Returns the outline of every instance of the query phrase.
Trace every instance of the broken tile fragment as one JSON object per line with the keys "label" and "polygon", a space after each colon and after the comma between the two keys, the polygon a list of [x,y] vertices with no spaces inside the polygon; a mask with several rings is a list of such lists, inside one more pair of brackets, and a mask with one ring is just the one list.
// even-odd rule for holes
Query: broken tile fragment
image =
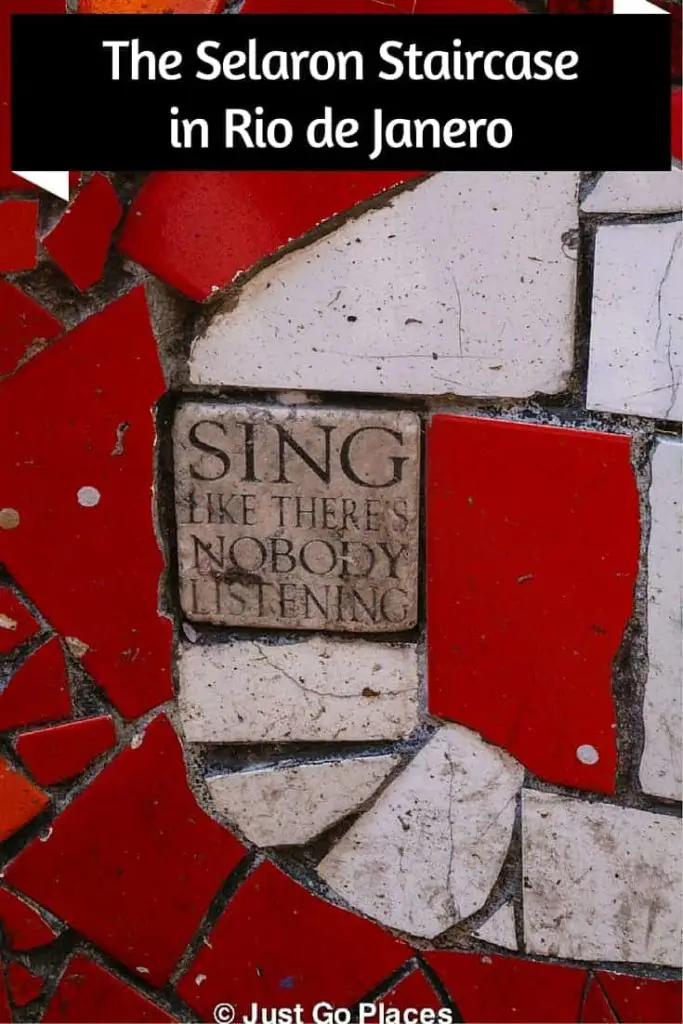
{"label": "broken tile fragment", "polygon": [[390,644],[360,640],[346,641],[317,636],[302,642],[280,644],[243,640],[231,644],[182,646],[179,653],[179,708],[185,739],[190,742],[282,742],[302,740],[363,740],[405,738],[418,724],[418,681],[417,652],[415,644]]}
{"label": "broken tile fragment", "polygon": [[116,730],[112,719],[108,715],[78,720],[50,728],[45,728],[21,734],[15,742],[15,750],[36,782],[42,786],[48,786],[78,777],[98,756],[114,747],[116,740]]}
{"label": "broken tile fragment", "polygon": [[4,587],[0,587],[0,654],[5,654],[37,633],[41,628],[30,611],[14,592]]}
{"label": "broken tile fragment", "polygon": [[[369,921],[325,901],[293,880],[267,861],[257,868],[237,890],[177,985],[178,995],[204,1019],[211,1020],[214,1007],[230,993],[231,1002],[246,1013],[252,1002],[274,1008],[301,1004],[305,1020],[310,1020],[312,1006],[324,1000],[336,1007],[350,1007],[400,966],[411,954],[409,947]],[[265,922],[265,927],[254,927],[254,922]]]}
{"label": "broken tile fragment", "polygon": [[49,797],[13,767],[7,759],[0,757],[0,843],[14,834],[48,806]]}
{"label": "broken tile fragment", "polygon": [[616,772],[616,717],[612,692],[613,663],[631,613],[640,546],[639,498],[631,460],[631,440],[626,436],[466,416],[436,415],[431,422],[427,442],[427,523],[428,701],[431,714],[465,724],[508,751],[544,780],[593,791],[613,792]]}
{"label": "broken tile fragment", "polygon": [[45,984],[45,979],[35,974],[22,964],[13,960],[7,967],[7,984],[13,1003],[18,1007],[23,1007],[37,998],[40,994]]}
{"label": "broken tile fragment", "polygon": [[578,229],[577,174],[561,172],[533,174],[488,171],[440,173],[395,196],[391,202],[346,222],[330,235],[284,256],[243,285],[238,302],[225,299],[194,340],[189,368],[193,384],[265,388],[428,395],[528,396],[536,392],[555,393],[565,390],[573,361],[576,257],[562,241]]}
{"label": "broken tile fragment", "polygon": [[525,789],[523,795],[524,928],[527,953],[581,960],[620,961],[677,967],[681,965],[681,907],[679,890],[681,873],[681,821],[675,817],[602,803],[589,803],[572,798]]}
{"label": "broken tile fragment", "polygon": [[582,203],[581,208],[584,213],[657,213],[676,212],[681,210],[683,201],[683,175],[679,169],[674,168],[670,171],[644,172],[606,172],[601,176],[593,190]]}
{"label": "broken tile fragment", "polygon": [[236,826],[249,840],[261,847],[296,845],[306,843],[357,808],[372,796],[399,761],[397,756],[345,758],[335,761],[318,761],[289,767],[269,766],[206,779],[216,812],[227,824]]}
{"label": "broken tile fragment", "polygon": [[683,415],[683,323],[679,316],[683,294],[683,231],[679,222],[605,225],[598,228],[596,239],[587,402],[589,409],[679,421]]}
{"label": "broken tile fragment", "polygon": [[[426,978],[423,972],[419,968],[414,970],[399,982],[384,995],[375,1001],[377,1005],[382,1007],[385,1011],[392,1008],[402,1011],[415,1009],[420,1010],[427,1008],[437,1011],[444,1005],[435,990]],[[425,1015],[424,1020],[428,1019]]]}
{"label": "broken tile fragment", "polygon": [[41,722],[57,720],[69,717],[72,711],[69,683],[63,650],[58,637],[53,637],[26,658],[10,678],[5,688],[0,691],[0,731]]}
{"label": "broken tile fragment", "polygon": [[[151,174],[138,193],[125,222],[120,244],[123,253],[190,297],[202,301],[226,286],[255,264],[328,219],[393,186],[419,176],[414,172],[272,172],[160,172]],[[291,195],[297,194],[297,203],[291,203]]]}
{"label": "broken tile fragment", "polygon": [[497,956],[444,951],[426,953],[425,958],[444,984],[465,1021],[502,1024],[566,1024],[577,1020],[587,972],[576,968]]}
{"label": "broken tile fragment", "polygon": [[34,347],[38,348],[61,333],[63,329],[61,322],[38,303],[8,281],[0,279],[0,377],[13,372],[19,363]]}
{"label": "broken tile fragment", "polygon": [[4,273],[29,270],[36,266],[37,254],[37,229],[38,203],[34,200],[5,200],[0,203],[0,272]]}
{"label": "broken tile fragment", "polygon": [[600,984],[594,976],[590,981],[581,1008],[579,1019],[580,1024],[613,1024],[617,1024],[618,1019],[614,1014]]}
{"label": "broken tile fragment", "polygon": [[681,684],[683,661],[683,624],[680,617],[683,604],[683,447],[680,442],[664,438],[657,441],[652,458],[652,477],[650,491],[651,523],[648,556],[648,669],[643,706],[644,746],[640,768],[640,782],[645,792],[668,799],[681,800],[683,770]]}
{"label": "broken tile fragment", "polygon": [[0,926],[4,938],[11,950],[21,952],[31,950],[50,943],[58,934],[49,923],[28,903],[16,894],[5,888],[0,888]]}
{"label": "broken tile fragment", "polygon": [[619,1016],[614,1018],[634,1024],[680,1024],[682,999],[683,994],[680,980],[670,980],[636,977],[610,972],[599,971],[595,976]]}
{"label": "broken tile fragment", "polygon": [[[95,314],[1,385],[0,426],[5,460],[4,487],[20,516],[20,526],[7,534],[0,529],[0,558],[55,629],[66,637],[76,637],[88,647],[81,662],[125,717],[136,717],[172,697],[169,649],[172,625],[158,612],[158,581],[164,565],[152,522],[154,424],[151,409],[165,389],[143,289],[139,287]],[[106,585],[93,586],[94,570],[106,573]],[[35,402],[40,404],[40,417],[35,416]]]}
{"label": "broken tile fragment", "polygon": [[244,854],[242,844],[201,810],[188,786],[181,747],[168,720],[161,716],[148,725],[141,742],[124,750],[56,817],[49,837],[31,842],[4,872],[8,883],[46,907],[131,970],[140,973],[151,985],[163,986],[195,932],[215,893]]}
{"label": "broken tile fragment", "polygon": [[442,727],[383,792],[370,809],[363,813],[317,867],[321,878],[353,908],[387,926],[419,937],[432,938],[480,909],[488,898],[507,854],[514,822],[516,797],[522,783],[524,769],[507,754],[485,743],[475,734],[459,726]]}
{"label": "broken tile fragment", "polygon": [[475,937],[491,944],[514,950],[518,948],[516,934],[514,910],[512,904],[506,903],[497,910],[473,933]]}
{"label": "broken tile fragment", "polygon": [[71,959],[41,1019],[44,1024],[143,1024],[171,1021],[175,1019],[136,990],[82,954],[76,954]]}
{"label": "broken tile fragment", "polygon": [[122,215],[122,208],[112,184],[105,175],[97,172],[78,191],[56,225],[43,240],[42,244],[54,261],[80,291],[85,291],[99,281],[104,271],[112,235]]}

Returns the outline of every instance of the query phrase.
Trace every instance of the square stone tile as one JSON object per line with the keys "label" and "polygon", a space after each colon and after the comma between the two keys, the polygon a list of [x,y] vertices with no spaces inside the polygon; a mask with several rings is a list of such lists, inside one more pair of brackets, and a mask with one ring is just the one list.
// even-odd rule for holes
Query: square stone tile
{"label": "square stone tile", "polygon": [[188,620],[219,625],[349,632],[394,632],[409,629],[417,623],[420,468],[420,423],[414,412],[260,405],[189,401],[179,405],[174,424],[175,493],[181,606]]}

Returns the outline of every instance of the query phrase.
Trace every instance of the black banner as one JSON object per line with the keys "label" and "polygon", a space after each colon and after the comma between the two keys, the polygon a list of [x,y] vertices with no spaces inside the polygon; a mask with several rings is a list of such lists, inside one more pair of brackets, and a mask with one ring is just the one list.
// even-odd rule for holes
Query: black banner
{"label": "black banner", "polygon": [[32,16],[13,16],[13,167],[49,170],[68,167],[83,170],[259,169],[510,170],[664,170],[670,168],[670,18],[635,16],[213,16]]}

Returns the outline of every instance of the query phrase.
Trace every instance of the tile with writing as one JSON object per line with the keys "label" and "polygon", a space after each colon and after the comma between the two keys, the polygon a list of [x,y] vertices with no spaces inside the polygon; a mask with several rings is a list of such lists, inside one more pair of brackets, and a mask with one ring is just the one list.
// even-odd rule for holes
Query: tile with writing
{"label": "tile with writing", "polygon": [[220,625],[350,632],[396,632],[416,625],[419,530],[420,428],[418,416],[411,412],[187,402],[178,409],[174,425],[175,483],[181,604],[187,619]]}

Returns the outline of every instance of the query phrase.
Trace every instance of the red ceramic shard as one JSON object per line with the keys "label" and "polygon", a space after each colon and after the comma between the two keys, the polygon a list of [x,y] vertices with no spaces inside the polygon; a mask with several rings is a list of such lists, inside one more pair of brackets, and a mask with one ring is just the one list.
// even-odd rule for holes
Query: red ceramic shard
{"label": "red ceramic shard", "polygon": [[50,798],[18,771],[4,758],[0,758],[0,843],[14,834],[47,807]]}
{"label": "red ceramic shard", "polygon": [[443,1004],[432,986],[427,980],[421,970],[416,969],[403,979],[386,994],[374,1002],[386,1010],[390,1008],[399,1010],[402,1012],[408,1009],[415,1009],[420,1010],[428,1008],[438,1010],[442,1008]]}
{"label": "red ceramic shard", "polygon": [[581,998],[586,976],[583,970],[557,965],[496,956],[450,952],[430,952],[424,955],[443,983],[467,1024],[508,1024],[515,1021],[521,1024],[564,1024],[578,1020]]}
{"label": "red ceramic shard", "polygon": [[183,172],[155,173],[145,182],[126,220],[120,245],[122,252],[195,300],[203,300],[267,257],[330,218],[395,185],[420,176],[417,172],[225,172]]}
{"label": "red ceramic shard", "polygon": [[683,158],[682,134],[683,132],[683,106],[682,99],[683,91],[679,88],[672,91],[672,155],[679,163]]}
{"label": "red ceramic shard", "polygon": [[38,202],[33,200],[6,200],[0,203],[0,272],[6,272],[30,270],[36,266],[37,256],[37,226]]}
{"label": "red ceramic shard", "polygon": [[45,1024],[144,1024],[148,1022],[165,1022],[175,1020],[144,996],[85,956],[77,953],[71,959],[41,1020]]}
{"label": "red ceramic shard", "polygon": [[142,742],[121,752],[55,820],[49,839],[31,842],[5,870],[6,881],[47,908],[151,984],[163,986],[195,932],[217,890],[245,852],[238,840],[201,810],[188,786],[181,746],[168,720],[162,715],[148,726]]}
{"label": "red ceramic shard", "polygon": [[506,750],[546,781],[607,793],[614,791],[616,764],[616,721],[612,693],[612,664],[631,613],[640,542],[638,494],[630,459],[629,437],[490,419],[441,415],[433,418],[428,437],[427,509],[429,709],[435,716],[462,723]]}
{"label": "red ceramic shard", "polygon": [[11,173],[10,150],[10,87],[11,77],[10,54],[10,17],[11,13],[22,14],[65,14],[65,0],[0,0],[0,190],[9,189],[24,191],[33,191],[35,187]]}
{"label": "red ceramic shard", "polygon": [[599,983],[594,977],[589,984],[579,1017],[580,1024],[617,1024],[617,1019],[614,1015]]}
{"label": "red ceramic shard", "polygon": [[0,378],[14,370],[21,359],[31,346],[50,340],[63,332],[63,325],[51,314],[27,295],[5,280],[0,279]]}
{"label": "red ceramic shard", "polygon": [[121,217],[122,209],[115,191],[108,178],[100,173],[95,173],[80,189],[57,224],[43,240],[43,245],[53,260],[80,291],[85,291],[99,281],[103,273],[113,233]]}
{"label": "red ceramic shard", "polygon": [[15,743],[17,753],[36,782],[43,787],[77,777],[99,756],[116,744],[116,730],[112,719],[106,715],[94,718],[78,720],[61,725],[21,734]]}
{"label": "red ceramic shard", "polygon": [[239,1015],[248,1013],[252,1002],[272,1008],[301,1004],[309,1015],[314,1004],[325,1000],[337,1007],[349,1007],[410,957],[410,948],[371,922],[335,906],[308,891],[268,861],[257,868],[238,889],[178,985],[178,993],[203,1019],[211,1020],[214,1005],[228,1001],[236,1006]]}
{"label": "red ceramic shard", "polygon": [[158,580],[164,565],[153,528],[152,505],[154,430],[152,407],[165,389],[142,287],[138,288],[93,316],[3,384],[0,393],[0,425],[5,461],[4,484],[21,517],[21,526],[5,535],[0,530],[0,559],[63,636],[76,638],[88,648],[81,661],[124,716],[134,718],[172,697],[170,673],[170,623],[157,612]]}
{"label": "red ceramic shard", "polygon": [[51,943],[58,933],[27,902],[5,888],[0,888],[0,925],[4,937],[10,949],[14,951],[27,951]]}
{"label": "red ceramic shard", "polygon": [[627,975],[599,972],[597,977],[615,1011],[615,1017],[630,1024],[680,1024],[683,1017],[683,990],[680,980],[660,980],[632,977]]}
{"label": "red ceramic shard", "polygon": [[7,984],[12,1000],[17,1007],[23,1007],[37,998],[40,994],[45,984],[45,980],[41,977],[36,975],[23,965],[13,960],[7,967]]}
{"label": "red ceramic shard", "polygon": [[0,731],[31,724],[62,719],[70,716],[72,708],[68,679],[63,651],[57,637],[53,637],[25,660],[13,675],[4,690],[0,691]]}
{"label": "red ceramic shard", "polygon": [[12,1020],[7,991],[6,988],[2,960],[0,960],[0,1021],[4,1024],[11,1024]]}
{"label": "red ceramic shard", "polygon": [[37,633],[40,628],[34,617],[28,609],[12,591],[7,588],[0,588],[0,654],[5,654]]}

